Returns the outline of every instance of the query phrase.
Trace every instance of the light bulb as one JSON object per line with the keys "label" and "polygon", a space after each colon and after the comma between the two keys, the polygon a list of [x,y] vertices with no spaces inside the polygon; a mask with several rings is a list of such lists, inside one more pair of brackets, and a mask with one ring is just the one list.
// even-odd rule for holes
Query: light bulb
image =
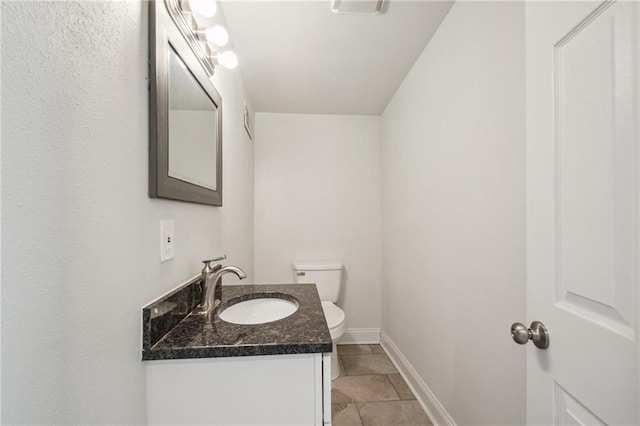
{"label": "light bulb", "polygon": [[221,47],[227,44],[229,40],[229,36],[227,31],[224,27],[220,26],[215,26],[206,30],[205,31],[205,36],[207,41],[217,46]]}
{"label": "light bulb", "polygon": [[237,56],[234,52],[230,51],[225,51],[217,55],[217,60],[219,64],[227,68],[232,69],[236,68],[238,64],[238,60]]}
{"label": "light bulb", "polygon": [[216,14],[217,8],[215,0],[188,0],[189,7],[191,11],[206,18],[211,18]]}

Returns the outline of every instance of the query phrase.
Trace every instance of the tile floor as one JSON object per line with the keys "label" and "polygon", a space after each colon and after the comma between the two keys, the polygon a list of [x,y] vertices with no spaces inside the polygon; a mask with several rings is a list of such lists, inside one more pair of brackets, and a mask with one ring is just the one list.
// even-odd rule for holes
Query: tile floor
{"label": "tile floor", "polygon": [[332,425],[337,426],[418,426],[433,425],[400,375],[380,345],[338,345],[338,354],[341,365],[341,376],[332,382]]}

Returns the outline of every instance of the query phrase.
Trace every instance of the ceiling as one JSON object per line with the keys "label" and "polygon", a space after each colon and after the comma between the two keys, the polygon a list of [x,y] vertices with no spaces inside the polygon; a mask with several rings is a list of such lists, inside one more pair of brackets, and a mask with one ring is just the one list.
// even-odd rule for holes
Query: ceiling
{"label": "ceiling", "polygon": [[252,1],[222,0],[221,4],[233,45],[240,61],[239,69],[242,73],[253,108],[256,112],[274,112],[330,114],[380,115],[415,61],[432,36],[452,5],[452,1],[415,0],[411,1],[386,0],[381,14],[375,15],[336,14],[330,11],[330,0],[282,1]]}

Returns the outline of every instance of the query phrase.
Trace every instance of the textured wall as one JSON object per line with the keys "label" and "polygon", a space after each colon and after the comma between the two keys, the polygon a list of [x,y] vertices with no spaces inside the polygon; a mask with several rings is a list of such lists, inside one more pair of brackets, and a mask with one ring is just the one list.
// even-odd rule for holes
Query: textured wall
{"label": "textured wall", "polygon": [[256,180],[255,261],[256,279],[260,282],[291,282],[294,278],[292,267],[294,261],[317,260],[340,260],[345,264],[343,293],[339,304],[346,312],[347,328],[380,328],[380,118],[371,116],[351,116],[261,113],[256,115],[256,133],[255,176]]}
{"label": "textured wall", "polygon": [[[140,424],[145,422],[145,379],[141,356],[141,307],[200,271],[202,258],[227,251],[232,262],[246,269],[251,279],[253,264],[253,147],[242,127],[242,83],[239,72],[219,71],[214,80],[224,100],[224,207],[220,208],[148,198],[147,4],[143,2],[2,2],[2,423],[69,424]],[[167,217],[176,220],[176,258],[159,264],[159,220]]]}
{"label": "textured wall", "polygon": [[382,117],[383,201],[383,330],[397,346],[458,424],[523,424],[525,419],[525,352],[510,340],[508,329],[512,321],[525,317],[525,213],[524,4],[515,2],[457,2],[453,7],[389,104]]}

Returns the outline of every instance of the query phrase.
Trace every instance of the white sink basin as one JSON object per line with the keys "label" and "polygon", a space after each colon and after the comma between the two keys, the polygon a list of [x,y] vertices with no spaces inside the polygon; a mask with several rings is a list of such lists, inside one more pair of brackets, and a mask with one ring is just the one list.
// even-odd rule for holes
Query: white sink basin
{"label": "white sink basin", "polygon": [[260,324],[274,321],[288,317],[297,311],[299,305],[295,302],[285,299],[270,297],[262,297],[247,300],[231,305],[222,311],[219,315],[221,319],[227,322],[237,324]]}

